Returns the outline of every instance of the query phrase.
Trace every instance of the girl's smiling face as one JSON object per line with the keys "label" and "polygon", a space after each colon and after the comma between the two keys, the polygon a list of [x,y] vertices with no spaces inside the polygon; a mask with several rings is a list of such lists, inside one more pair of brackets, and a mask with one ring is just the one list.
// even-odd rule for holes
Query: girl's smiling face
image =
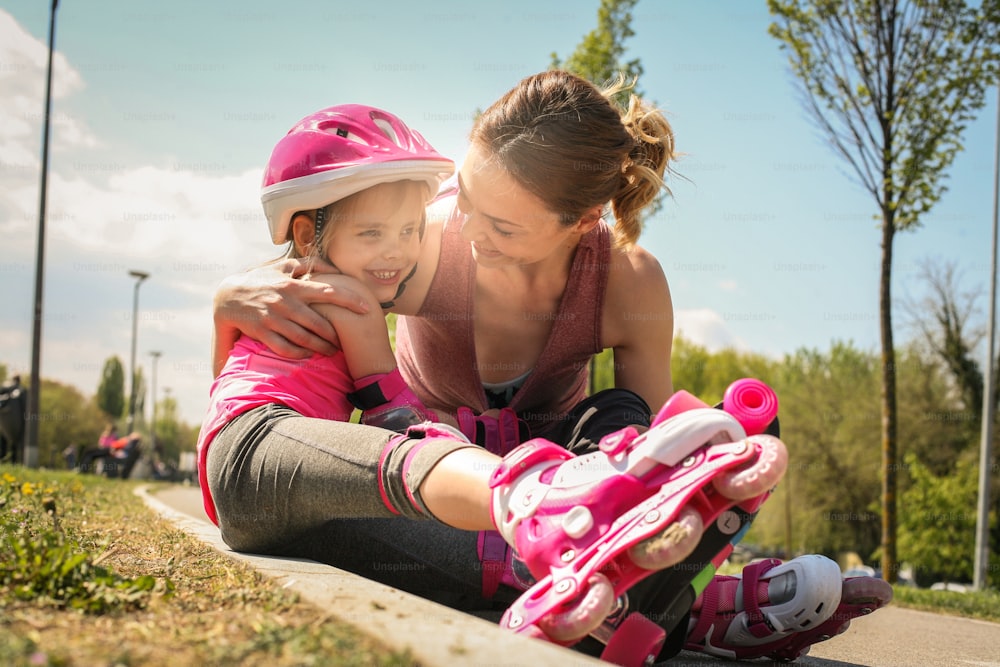
{"label": "girl's smiling face", "polygon": [[369,288],[380,302],[388,302],[395,298],[400,284],[409,274],[416,262],[420,251],[420,233],[424,219],[428,188],[415,180],[376,185],[353,196],[342,206],[334,206],[334,214],[327,224],[325,256],[344,274],[356,278]]}

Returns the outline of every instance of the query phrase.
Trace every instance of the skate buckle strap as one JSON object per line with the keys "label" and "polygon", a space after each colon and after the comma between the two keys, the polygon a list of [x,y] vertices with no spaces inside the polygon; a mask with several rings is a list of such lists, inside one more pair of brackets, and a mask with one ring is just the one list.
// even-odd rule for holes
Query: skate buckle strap
{"label": "skate buckle strap", "polygon": [[700,605],[695,625],[688,634],[687,642],[701,642],[711,631],[715,623],[721,595],[720,590],[723,585],[729,583],[735,586],[738,582],[734,581],[721,581],[708,585],[700,595]]}
{"label": "skate buckle strap", "polygon": [[638,430],[632,426],[628,426],[614,433],[604,436],[599,443],[599,449],[610,457],[613,457],[625,451],[630,444],[639,436]]}
{"label": "skate buckle strap", "polygon": [[491,489],[510,483],[526,470],[539,463],[547,461],[566,460],[574,458],[573,454],[561,447],[543,439],[533,439],[512,450],[501,462],[491,476],[489,483]]}
{"label": "skate buckle strap", "polygon": [[743,600],[744,610],[747,615],[747,630],[757,638],[764,638],[774,633],[774,629],[768,622],[759,605],[759,585],[761,576],[782,563],[777,559],[768,559],[746,566],[743,571]]}
{"label": "skate buckle strap", "polygon": [[497,431],[498,439],[496,453],[503,457],[523,441],[531,437],[526,423],[519,419],[513,409],[508,407],[501,410],[497,419]]}
{"label": "skate buckle strap", "polygon": [[479,531],[477,541],[477,550],[482,566],[482,594],[485,599],[492,599],[496,593],[503,578],[507,560],[507,544],[499,533],[495,531]]}
{"label": "skate buckle strap", "polygon": [[[359,410],[369,410],[387,403],[408,387],[397,368],[391,372],[383,375],[378,379],[360,387],[356,386],[356,390],[347,394],[348,400]],[[362,378],[358,383],[364,382],[367,378]]]}
{"label": "skate buckle strap", "polygon": [[480,443],[480,435],[475,413],[469,408],[465,406],[460,406],[456,412],[456,418],[459,430],[472,442]]}
{"label": "skate buckle strap", "polygon": [[477,415],[470,407],[462,406],[455,412],[459,428],[470,440],[485,447],[490,452],[503,457],[522,442],[530,438],[530,433],[526,423],[519,419],[513,409],[508,407],[501,409],[497,417],[486,415]]}

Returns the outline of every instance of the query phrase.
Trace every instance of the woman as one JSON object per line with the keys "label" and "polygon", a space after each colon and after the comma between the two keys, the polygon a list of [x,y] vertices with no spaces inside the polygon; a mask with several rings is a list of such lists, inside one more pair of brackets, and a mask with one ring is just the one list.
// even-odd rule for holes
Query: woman
{"label": "woman", "polygon": [[[660,196],[674,151],[673,132],[663,115],[632,95],[626,110],[610,102],[622,85],[603,91],[567,72],[547,71],[525,79],[483,113],[471,132],[471,147],[455,183],[430,210],[424,248],[414,273],[396,297],[394,311],[402,315],[397,332],[397,355],[403,378],[428,408],[455,414],[466,433],[500,455],[525,436],[522,426],[577,453],[593,451],[601,437],[627,426],[649,426],[652,406],[660,407],[673,392],[670,369],[673,317],[669,288],[658,260],[636,244],[642,228],[641,213]],[[244,275],[227,281],[216,296],[216,359],[226,352],[240,330],[282,354],[297,356],[327,350],[332,331],[307,304],[334,303],[350,308],[353,297],[270,271]],[[660,658],[675,654],[699,619],[734,628],[753,621],[735,587],[724,587],[729,597],[685,620],[698,591],[688,586],[697,573],[727,548],[733,535],[712,528],[687,562],[650,578],[629,591],[630,604],[674,631]],[[414,527],[410,535],[379,533],[375,525],[358,529],[360,543],[392,542],[406,563],[420,563],[430,581],[445,572],[463,572],[466,584],[481,569],[484,594],[496,592],[504,564],[511,561],[509,550],[485,533],[477,540],[449,534],[443,550],[425,526]],[[775,582],[774,592],[756,597],[766,615],[779,606],[822,606],[825,614],[811,618],[815,627],[827,624],[841,599],[839,570],[826,558],[753,571],[759,583]],[[589,358],[606,348],[614,350],[615,389],[585,396]],[[782,616],[764,642],[755,636],[750,644],[762,646],[757,655],[774,655],[790,642],[801,644],[805,635]],[[702,650],[740,651],[750,657],[737,632],[701,645]],[[278,268],[296,278],[306,270],[299,263],[287,262]],[[450,584],[446,590],[472,596],[479,591]],[[739,516],[744,527],[753,516]],[[510,599],[500,587],[500,601]]]}

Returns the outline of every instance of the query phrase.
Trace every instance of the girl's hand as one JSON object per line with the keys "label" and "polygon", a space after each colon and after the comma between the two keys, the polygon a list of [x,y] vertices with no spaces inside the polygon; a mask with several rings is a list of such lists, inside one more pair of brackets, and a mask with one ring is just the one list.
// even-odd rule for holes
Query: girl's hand
{"label": "girl's hand", "polygon": [[358,314],[368,313],[369,308],[360,294],[344,286],[333,286],[308,279],[307,270],[312,274],[338,272],[333,266],[321,260],[288,259],[224,279],[217,291],[213,305],[217,345],[212,357],[217,359],[221,352],[222,361],[240,333],[260,341],[277,354],[291,358],[305,358],[314,353],[331,354],[338,348],[336,332],[331,323],[312,308],[312,304],[325,304],[341,307]]}

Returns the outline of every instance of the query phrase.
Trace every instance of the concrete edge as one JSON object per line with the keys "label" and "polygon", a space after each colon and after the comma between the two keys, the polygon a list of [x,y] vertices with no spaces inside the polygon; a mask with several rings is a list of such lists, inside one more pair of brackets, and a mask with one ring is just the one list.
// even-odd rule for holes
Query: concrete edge
{"label": "concrete edge", "polygon": [[309,560],[274,557],[234,552],[222,541],[217,528],[208,522],[197,520],[173,509],[154,497],[148,485],[142,485],[134,491],[149,507],[181,529],[211,546],[224,555],[249,564],[285,588],[293,590],[306,600],[396,651],[408,650],[415,659],[427,667],[525,665],[544,667],[563,667],[607,664],[572,650],[505,631],[492,623],[328,565]]}

